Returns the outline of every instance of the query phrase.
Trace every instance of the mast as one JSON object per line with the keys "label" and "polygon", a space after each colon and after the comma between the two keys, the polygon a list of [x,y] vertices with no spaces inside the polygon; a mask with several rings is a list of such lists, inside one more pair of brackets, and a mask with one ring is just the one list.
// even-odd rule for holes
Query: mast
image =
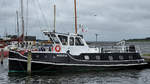
{"label": "mast", "polygon": [[22,33],[23,39],[22,37],[22,42],[24,42],[24,23],[23,10],[23,0],[21,0],[21,13],[22,25]]}
{"label": "mast", "polygon": [[17,19],[17,30],[18,42],[18,48],[19,46],[19,39],[20,41],[19,36],[19,28],[18,15],[18,11],[16,11]]}
{"label": "mast", "polygon": [[28,12],[29,6],[29,0],[27,0],[26,5],[27,3],[26,14],[26,32],[25,36],[28,36],[28,20],[29,10]]}
{"label": "mast", "polygon": [[76,0],[74,0],[74,5],[75,17],[75,34],[77,34],[77,9],[76,4]]}
{"label": "mast", "polygon": [[52,31],[56,32],[56,5],[54,3],[54,30]]}

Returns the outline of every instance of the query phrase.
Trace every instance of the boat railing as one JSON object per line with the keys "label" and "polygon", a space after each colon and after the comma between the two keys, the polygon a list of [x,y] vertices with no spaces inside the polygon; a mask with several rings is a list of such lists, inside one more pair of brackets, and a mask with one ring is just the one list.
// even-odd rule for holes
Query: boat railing
{"label": "boat railing", "polygon": [[141,50],[139,46],[133,46],[133,48],[130,46],[104,46],[100,47],[95,47],[100,49],[98,50],[102,53],[141,53]]}

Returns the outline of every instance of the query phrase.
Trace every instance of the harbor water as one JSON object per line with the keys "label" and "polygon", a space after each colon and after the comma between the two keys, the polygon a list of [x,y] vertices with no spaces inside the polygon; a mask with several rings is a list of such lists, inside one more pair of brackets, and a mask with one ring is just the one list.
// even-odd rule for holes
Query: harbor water
{"label": "harbor water", "polygon": [[[4,65],[0,65],[0,84],[150,84],[150,68],[147,68],[138,70],[134,69],[116,70],[102,70],[98,71],[84,72],[72,73],[68,71],[68,73],[46,73],[46,75],[36,75],[28,76],[20,74],[12,75],[8,75],[8,61],[6,58],[4,61]],[[150,42],[140,43],[142,42],[136,42],[134,43],[127,43],[130,44],[134,44],[139,46],[140,48],[142,53],[150,53]],[[101,45],[101,46],[108,43],[100,43],[96,45]]]}

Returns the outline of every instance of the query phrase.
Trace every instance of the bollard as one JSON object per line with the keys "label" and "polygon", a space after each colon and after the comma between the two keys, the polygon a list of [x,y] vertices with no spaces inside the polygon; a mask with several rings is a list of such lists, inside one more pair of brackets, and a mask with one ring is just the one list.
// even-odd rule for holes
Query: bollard
{"label": "bollard", "polygon": [[1,49],[1,63],[3,66],[3,61],[4,55],[4,51],[5,50]]}
{"label": "bollard", "polygon": [[32,57],[31,59],[32,54],[31,51],[28,51],[28,55],[27,62],[27,71],[28,75],[31,75],[31,61]]}

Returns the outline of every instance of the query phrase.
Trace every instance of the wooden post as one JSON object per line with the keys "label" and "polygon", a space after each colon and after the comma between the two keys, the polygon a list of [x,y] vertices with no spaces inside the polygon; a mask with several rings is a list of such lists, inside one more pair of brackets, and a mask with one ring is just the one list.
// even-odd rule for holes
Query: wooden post
{"label": "wooden post", "polygon": [[32,54],[30,50],[28,53],[28,57],[27,61],[28,59],[27,64],[27,71],[28,75],[31,75],[31,62],[32,56],[31,58]]}
{"label": "wooden post", "polygon": [[4,51],[5,50],[1,49],[1,63],[3,66],[3,61],[4,55]]}

